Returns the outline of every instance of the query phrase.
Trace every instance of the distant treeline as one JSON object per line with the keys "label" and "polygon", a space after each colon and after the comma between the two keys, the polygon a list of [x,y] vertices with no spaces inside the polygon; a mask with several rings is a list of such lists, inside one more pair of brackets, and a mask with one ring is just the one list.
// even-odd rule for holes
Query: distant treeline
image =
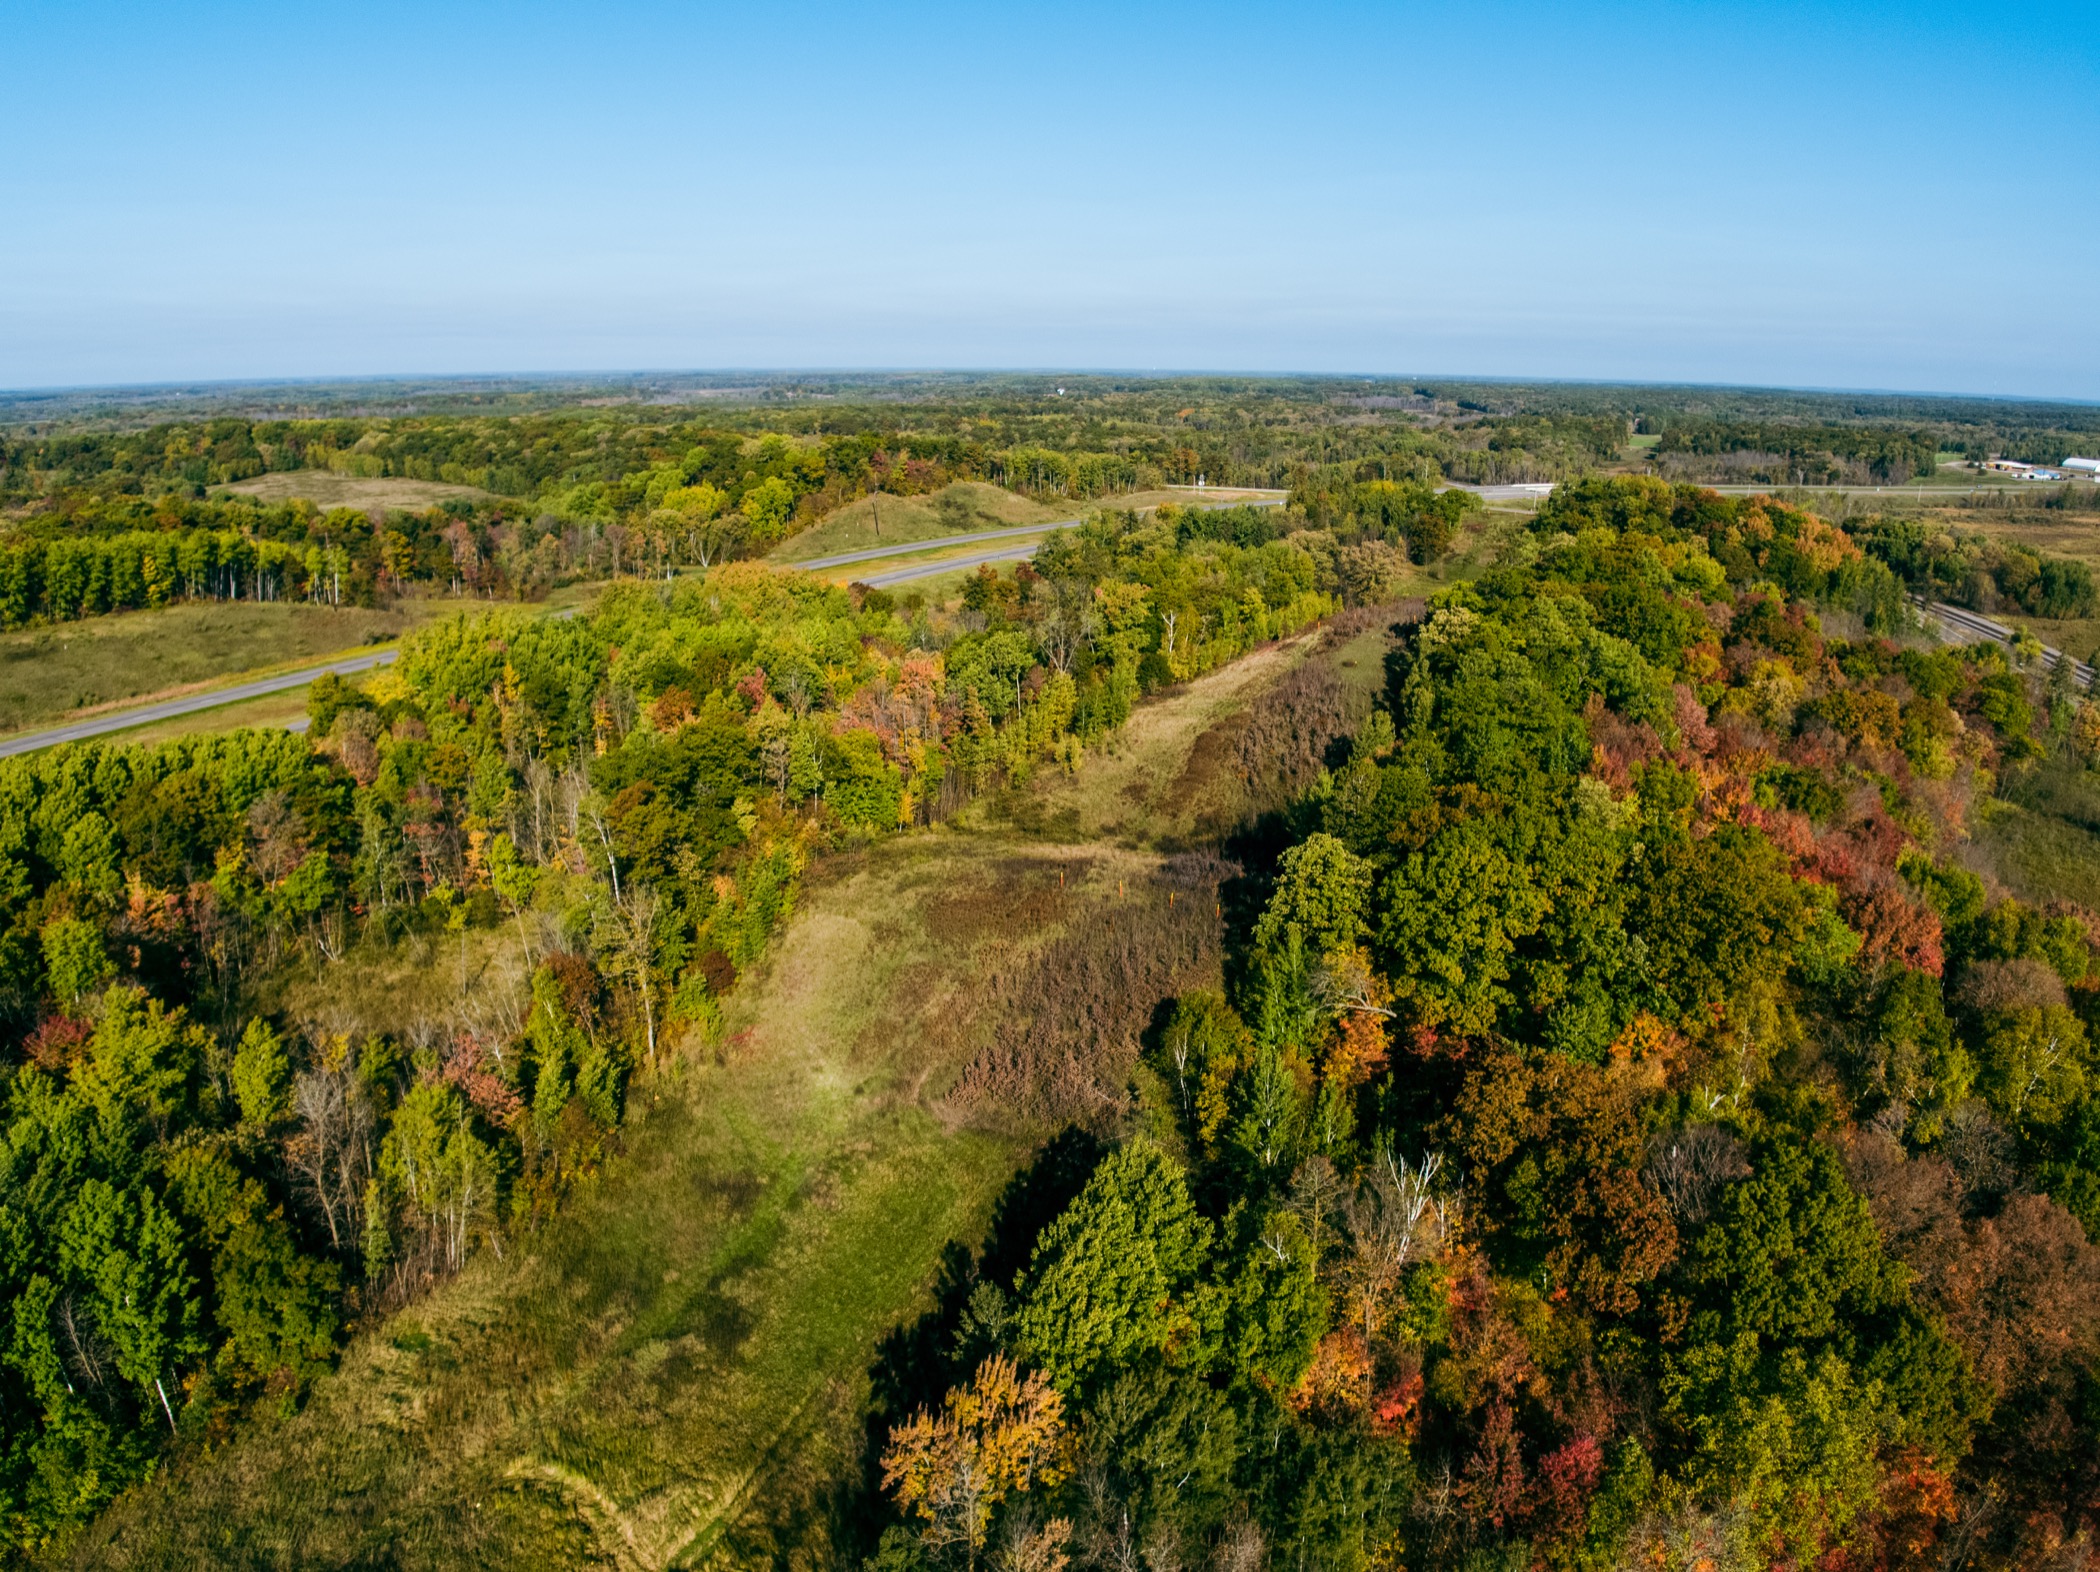
{"label": "distant treeline", "polygon": [[[758,554],[865,494],[924,495],[961,481],[988,483],[1079,508],[1160,484],[1286,487],[1305,518],[1346,545],[1402,543],[1417,562],[1437,554],[1452,522],[1405,487],[1577,480],[1624,461],[1632,430],[1656,435],[1652,460],[1665,479],[1766,485],[1897,484],[1931,472],[1938,451],[2005,452],[2048,458],[2100,443],[2100,416],[2084,426],[2073,407],[1784,398],[1686,390],[1571,389],[1307,379],[1077,379],[1046,387],[1029,378],[904,379],[897,396],[844,405],[796,383],[692,419],[651,405],[510,414],[403,414],[322,419],[224,418],[167,422],[136,430],[22,428],[0,435],[0,505],[10,522],[10,591],[0,619],[71,616],[192,594],[323,598],[366,603],[400,586],[441,585],[491,596],[530,596],[566,579],[668,570]],[[308,470],[474,487],[489,494],[414,513],[268,505],[222,489],[267,474]],[[123,542],[117,537],[202,531],[243,535],[249,545]],[[207,569],[162,571],[163,557],[209,555]],[[111,541],[54,554],[51,542]]]}
{"label": "distant treeline", "polygon": [[190,496],[271,473],[317,470],[364,478],[399,478],[476,487],[508,498],[557,503],[567,515],[611,518],[637,512],[673,486],[711,485],[738,512],[749,493],[777,480],[764,505],[786,504],[790,519],[817,517],[872,489],[915,495],[961,480],[988,481],[1031,496],[1087,499],[1164,483],[1282,486],[1301,484],[1322,467],[1342,462],[1367,471],[1362,478],[1410,478],[1426,472],[1471,482],[1567,478],[1615,457],[1625,441],[1626,421],[1612,416],[1503,414],[1430,400],[1423,407],[1365,427],[1316,418],[1256,419],[1232,405],[1132,410],[1115,417],[1080,407],[1045,414],[883,411],[889,428],[840,433],[869,412],[831,411],[833,430],[792,429],[808,423],[784,417],[758,432],[685,422],[663,423],[612,413],[291,421],[218,420],[157,425],[143,430],[0,436],[0,499],[87,523],[109,498],[130,497],[145,505],[169,492]]}
{"label": "distant treeline", "polygon": [[1971,462],[2001,457],[2041,464],[2061,463],[2067,456],[2100,454],[2100,416],[2089,422],[2064,421],[2043,425],[2013,420],[1904,425],[1868,420],[1845,424],[1796,420],[1697,418],[1649,414],[1635,418],[1635,433],[1659,436],[1652,458],[1667,478],[1779,485],[1900,484],[1934,473],[1939,453],[1957,454]]}
{"label": "distant treeline", "polygon": [[1698,421],[1663,425],[1654,453],[1662,470],[1689,478],[1740,479],[1754,484],[1813,485],[1849,482],[1861,484],[1899,484],[1934,472],[1939,441],[1933,434],[1874,426],[1801,425],[1765,422]]}

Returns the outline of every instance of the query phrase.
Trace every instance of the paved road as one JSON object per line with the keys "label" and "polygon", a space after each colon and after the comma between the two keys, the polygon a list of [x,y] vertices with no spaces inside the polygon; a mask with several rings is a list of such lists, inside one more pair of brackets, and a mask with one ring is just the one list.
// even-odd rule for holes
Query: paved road
{"label": "paved road", "polygon": [[928,563],[915,564],[902,568],[872,575],[860,581],[872,588],[882,588],[959,569],[972,569],[980,565],[1031,559],[1040,543],[1032,542],[1026,545],[1007,548]]}
{"label": "paved road", "polygon": [[[817,570],[989,541],[1041,534],[1082,524],[1084,519],[1075,518],[1036,524],[942,536],[890,546],[879,546],[797,561],[779,561],[775,565],[783,568]],[[1283,498],[1259,498],[1234,501],[1217,501],[1200,504],[1204,511],[1240,506],[1277,507],[1284,505]],[[971,559],[971,565],[980,560],[1013,560],[1006,556]]]}
{"label": "paved road", "polygon": [[961,545],[1041,533],[1078,525],[1082,520],[1071,519],[1032,525],[937,537],[925,540],[857,550],[800,561],[782,561],[776,565],[785,568],[816,570]]}
{"label": "paved road", "polygon": [[1469,491],[1486,501],[1543,500],[1555,487],[1550,483],[1518,483],[1486,485],[1456,483],[1448,488]]}
{"label": "paved road", "polygon": [[[1026,544],[880,572],[857,581],[874,588],[883,588],[951,571],[1032,558],[1040,542]],[[975,540],[986,540],[1019,534],[1035,533],[1066,526],[1046,525],[1030,529],[987,532],[974,536],[952,536],[911,548],[917,550]],[[1283,506],[1282,499],[1208,504],[1206,509],[1242,506],[1267,507]],[[897,553],[853,553],[840,561],[862,560],[877,555],[889,556]],[[797,564],[806,568],[817,564]]]}
{"label": "paved road", "polygon": [[[302,686],[327,672],[348,676],[394,662],[398,651],[386,649],[144,706],[117,711],[69,724],[0,739],[0,759],[60,744],[83,740]],[[304,730],[303,722],[291,729]]]}
{"label": "paved road", "polygon": [[[328,672],[347,676],[394,662],[398,651],[387,649],[144,706],[122,710],[57,727],[0,738],[0,759],[66,743],[85,740],[298,687]],[[930,540],[862,550],[778,566],[808,570],[914,554],[974,543],[1043,534],[1080,523],[1077,519],[941,537]],[[876,589],[954,570],[1033,557],[1037,542],[877,573],[863,581]],[[1282,506],[1282,499],[1212,503],[1209,507]],[[580,608],[571,607],[552,614],[559,620],[576,616]],[[302,717],[287,724],[290,731],[304,731],[307,724]]]}

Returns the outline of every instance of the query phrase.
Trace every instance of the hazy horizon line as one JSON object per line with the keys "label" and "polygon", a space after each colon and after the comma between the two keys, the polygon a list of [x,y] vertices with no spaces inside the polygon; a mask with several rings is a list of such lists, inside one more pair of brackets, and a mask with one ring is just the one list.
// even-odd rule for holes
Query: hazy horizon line
{"label": "hazy horizon line", "polygon": [[1510,374],[1474,371],[1340,371],[1183,367],[1150,368],[1041,365],[734,365],[715,367],[657,367],[514,371],[414,371],[220,378],[168,378],[131,382],[82,382],[0,387],[0,400],[69,396],[178,394],[420,384],[611,385],[624,380],[661,379],[920,377],[1053,377],[1130,379],[1162,382],[1195,379],[1267,381],[1396,383],[1413,381],[1520,387],[1575,387],[1861,396],[2100,408],[2100,400],[2069,396],[1881,386]]}

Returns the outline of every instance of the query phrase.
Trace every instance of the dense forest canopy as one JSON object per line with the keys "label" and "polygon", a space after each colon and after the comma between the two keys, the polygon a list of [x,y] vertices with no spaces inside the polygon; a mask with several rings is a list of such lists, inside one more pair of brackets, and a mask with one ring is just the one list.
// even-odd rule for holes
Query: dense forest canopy
{"label": "dense forest canopy", "polygon": [[[1383,703],[1286,814],[1248,834],[1224,987],[1163,1001],[1142,1061],[1024,1177],[1033,1189],[878,1370],[864,1519],[873,1566],[2073,1568],[2100,1532],[2099,929],[2083,907],[2020,901],[1964,864],[1963,841],[2030,772],[2100,762],[2100,710],[2019,647],[1942,648],[1923,636],[1913,598],[2060,619],[2097,609],[2085,563],[1928,519],[1701,488],[1699,465],[1758,486],[1914,479],[1946,452],[2058,452],[2100,440],[2081,407],[1417,381],[906,378],[761,381],[681,403],[671,383],[584,408],[581,388],[395,389],[387,407],[38,420],[0,431],[0,626],[205,598],[363,604],[442,588],[489,603],[417,633],[387,673],[314,685],[309,736],[246,732],[146,747],[79,746],[0,763],[0,1530],[18,1551],[60,1541],[173,1449],[205,1450],[260,1406],[295,1407],[353,1329],[536,1227],[616,1152],[634,1078],[720,1030],[722,1004],[793,911],[810,858],[950,817],[977,794],[1080,763],[1154,694],[1346,610],[1394,628]],[[981,569],[950,599],[831,587],[755,559],[859,496],[937,493],[982,480],[1088,514],[1011,572]],[[241,480],[310,469],[467,488],[430,508],[326,508],[229,492]],[[375,1029],[310,986],[400,961],[459,980],[445,1009]],[[1287,506],[1132,509],[1127,493],[1192,481],[1285,488]],[[583,578],[612,581],[573,621],[506,605]],[[1534,513],[1487,513],[1466,484],[1556,480]],[[1391,609],[1433,567],[1442,586],[1416,616]]]}
{"label": "dense forest canopy", "polygon": [[[117,420],[26,423],[0,430],[0,626],[75,617],[192,597],[372,604],[415,589],[530,600],[562,582],[703,567],[721,559],[759,556],[861,496],[934,494],[958,482],[984,482],[1075,508],[1152,487],[1195,484],[1287,488],[1295,515],[1346,534],[1360,517],[1415,520],[1408,550],[1421,563],[1448,537],[1411,488],[1570,480],[1617,471],[1780,488],[1897,484],[1933,474],[1942,453],[2062,455],[2100,441],[2100,423],[2079,407],[1673,390],[1213,378],[1089,379],[951,378],[760,384],[682,410],[648,397],[568,408],[424,409],[443,397],[405,394],[406,411],[293,419],[240,414],[140,425]],[[1932,585],[1981,609],[2064,607],[2077,588],[2030,589],[2041,570],[1958,542],[1933,550]],[[428,507],[325,508],[303,501],[268,503],[227,488],[262,477],[308,471],[455,487],[447,501]],[[2054,506],[2086,505],[2089,486],[2031,499]]]}
{"label": "dense forest canopy", "polygon": [[2100,1093],[2092,1044],[2100,997],[2093,913],[1993,893],[1956,855],[1999,778],[2054,750],[2086,751],[2095,711],[2061,680],[2045,690],[1995,646],[1943,649],[1868,632],[1874,563],[1824,522],[1647,481],[1581,487],[1541,510],[1530,542],[1399,629],[1384,704],[1291,815],[1224,991],[1179,998],[1152,1037],[1116,1140],[1068,1142],[1044,1156],[1029,1234],[993,1240],[898,1356],[879,1464],[894,1516],[871,1566],[1000,1565],[1544,1568],[2083,1566],[2100,1519]]}

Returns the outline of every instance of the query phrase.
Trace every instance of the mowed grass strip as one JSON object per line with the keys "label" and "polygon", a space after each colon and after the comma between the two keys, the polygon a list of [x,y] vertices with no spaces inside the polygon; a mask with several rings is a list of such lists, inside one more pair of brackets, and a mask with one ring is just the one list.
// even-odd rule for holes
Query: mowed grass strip
{"label": "mowed grass strip", "polygon": [[491,493],[472,486],[399,477],[357,477],[324,470],[281,471],[226,485],[213,493],[243,496],[269,504],[304,498],[324,508],[348,507],[363,510],[375,507],[408,510],[423,509],[452,499],[477,500],[489,498]]}
{"label": "mowed grass strip", "polygon": [[[978,944],[930,935],[925,907],[980,879],[971,843],[936,833],[882,845],[818,878],[774,959],[740,988],[718,1064],[703,1052],[638,1083],[623,1152],[573,1195],[564,1213],[503,1262],[490,1256],[358,1341],[296,1417],[264,1420],[219,1455],[189,1457],[118,1505],[69,1558],[73,1566],[379,1564],[420,1567],[604,1564],[664,1568],[738,1538],[755,1476],[777,1491],[799,1469],[813,1490],[855,1454],[867,1371],[879,1335],[912,1309],[947,1239],[976,1237],[1020,1150],[1012,1141],[946,1126],[918,1100],[928,1042],[965,1056],[975,1040],[953,1020],[956,991],[923,986],[926,969],[945,966],[965,989],[973,966],[1045,936],[984,931]],[[789,1524],[801,1539],[825,1540],[830,1527],[820,1516]]]}

